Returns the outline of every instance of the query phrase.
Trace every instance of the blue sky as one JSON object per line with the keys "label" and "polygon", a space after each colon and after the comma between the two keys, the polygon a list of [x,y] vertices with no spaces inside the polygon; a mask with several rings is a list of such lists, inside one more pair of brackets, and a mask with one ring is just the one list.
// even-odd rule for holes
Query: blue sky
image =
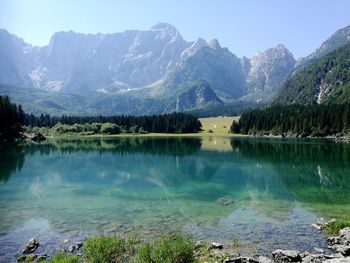
{"label": "blue sky", "polygon": [[114,0],[100,0],[96,1],[82,0],[0,0],[0,27],[23,38],[26,42],[37,45],[46,45],[54,32],[70,30],[85,33],[108,33],[119,32],[129,29],[139,29],[144,30],[159,22],[168,22],[176,26],[186,41],[192,41],[200,36],[208,41],[214,38],[218,38],[222,46],[228,47],[231,51],[239,56],[245,55],[249,57],[258,52],[282,43],[294,54],[296,58],[307,55],[320,45],[327,37],[340,28],[350,24],[350,0],[344,0],[220,0],[216,1],[202,0],[144,0],[128,0],[122,1]]}

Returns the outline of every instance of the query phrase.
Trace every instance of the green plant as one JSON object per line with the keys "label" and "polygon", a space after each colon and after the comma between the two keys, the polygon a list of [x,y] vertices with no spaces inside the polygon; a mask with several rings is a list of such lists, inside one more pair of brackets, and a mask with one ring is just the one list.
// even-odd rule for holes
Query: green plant
{"label": "green plant", "polygon": [[71,256],[68,256],[62,253],[58,253],[48,262],[53,263],[78,263],[79,261],[79,256],[75,255]]}
{"label": "green plant", "polygon": [[234,238],[232,241],[232,247],[234,248],[238,248],[240,246],[239,241],[239,239],[238,238]]}
{"label": "green plant", "polygon": [[348,216],[344,216],[338,219],[334,222],[328,224],[328,225],[325,229],[328,235],[338,235],[340,230],[346,227],[350,227],[350,217]]}
{"label": "green plant", "polygon": [[195,262],[194,253],[194,241],[190,236],[179,233],[174,233],[176,234],[164,236],[157,241],[153,243],[145,243],[139,250],[137,254],[134,259],[134,262],[141,263],[141,262],[146,263],[190,263]]}
{"label": "green plant", "polygon": [[122,238],[107,236],[101,236],[99,237],[94,237],[90,238],[85,242],[84,247],[84,255],[87,262],[94,263],[115,263],[124,262],[125,257],[127,256],[126,241]]}

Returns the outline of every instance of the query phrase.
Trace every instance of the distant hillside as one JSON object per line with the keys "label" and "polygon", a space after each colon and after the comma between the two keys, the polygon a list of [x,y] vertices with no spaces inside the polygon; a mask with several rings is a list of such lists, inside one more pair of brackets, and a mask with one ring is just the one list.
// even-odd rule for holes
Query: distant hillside
{"label": "distant hillside", "polygon": [[281,89],[278,95],[274,101],[274,103],[283,105],[288,104],[304,104],[339,103],[350,102],[350,44],[347,44],[323,57],[315,63],[310,65],[294,74],[288,79]]}

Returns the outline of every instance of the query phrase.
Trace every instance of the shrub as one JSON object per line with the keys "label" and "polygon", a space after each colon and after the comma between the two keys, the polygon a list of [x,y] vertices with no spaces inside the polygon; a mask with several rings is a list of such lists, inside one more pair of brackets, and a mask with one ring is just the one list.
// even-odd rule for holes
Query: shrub
{"label": "shrub", "polygon": [[345,216],[338,219],[333,223],[331,223],[326,227],[326,231],[328,235],[338,235],[340,230],[346,227],[350,227],[350,218],[349,216]]}
{"label": "shrub", "polygon": [[118,125],[110,123],[103,123],[101,126],[101,130],[100,128],[101,133],[106,134],[119,134],[121,132],[121,128]]}
{"label": "shrub", "polygon": [[164,236],[157,241],[153,243],[147,243],[142,246],[139,250],[135,258],[134,257],[134,262],[141,263],[141,262],[156,263],[190,263],[195,262],[194,253],[194,241],[190,236],[177,233],[170,236]]}
{"label": "shrub", "polygon": [[76,255],[72,256],[68,256],[62,253],[59,253],[48,262],[53,263],[78,263],[79,261],[79,256]]}
{"label": "shrub", "polygon": [[126,247],[126,241],[122,238],[107,236],[102,236],[98,237],[94,237],[90,238],[85,242],[84,247],[84,254],[87,262],[94,263],[115,263],[124,262],[126,255],[127,250]]}

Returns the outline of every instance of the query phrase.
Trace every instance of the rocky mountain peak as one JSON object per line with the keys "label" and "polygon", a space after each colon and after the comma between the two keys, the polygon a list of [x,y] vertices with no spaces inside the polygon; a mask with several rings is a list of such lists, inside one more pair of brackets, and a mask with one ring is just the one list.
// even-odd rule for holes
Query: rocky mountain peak
{"label": "rocky mountain peak", "polygon": [[218,40],[217,39],[213,39],[209,42],[208,46],[213,49],[217,50],[221,49],[221,47]]}
{"label": "rocky mountain peak", "polygon": [[208,45],[206,41],[202,38],[198,38],[195,42],[191,42],[193,43],[186,49],[182,52],[181,57],[184,58],[194,55],[197,51],[204,47],[207,47]]}
{"label": "rocky mountain peak", "polygon": [[258,93],[260,97],[264,97],[264,93],[268,94],[270,97],[276,90],[280,88],[283,83],[294,68],[296,61],[293,56],[291,52],[282,44],[278,44],[276,47],[267,49],[263,52],[260,52],[256,55],[250,60],[251,66],[248,76],[247,80],[248,86],[248,92],[257,94]]}
{"label": "rocky mountain peak", "polygon": [[158,31],[165,32],[171,35],[175,35],[179,34],[179,32],[176,27],[171,24],[167,23],[165,23],[161,22],[151,27],[151,31]]}
{"label": "rocky mountain peak", "polygon": [[299,70],[315,62],[322,57],[338,48],[350,43],[350,25],[340,29],[330,36],[327,40],[323,42],[319,48],[308,56],[301,58],[298,62],[296,66],[296,70]]}

